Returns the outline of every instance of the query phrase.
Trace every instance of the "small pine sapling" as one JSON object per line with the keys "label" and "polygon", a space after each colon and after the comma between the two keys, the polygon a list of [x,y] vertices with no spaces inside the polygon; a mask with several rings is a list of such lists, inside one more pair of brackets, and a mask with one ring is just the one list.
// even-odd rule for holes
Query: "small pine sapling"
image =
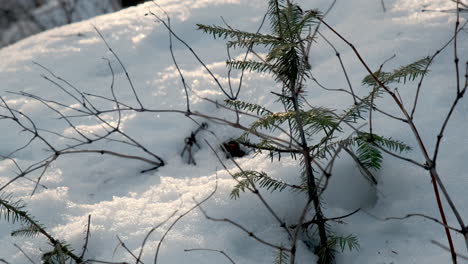
{"label": "small pine sapling", "polygon": [[[226,106],[236,111],[243,111],[256,115],[257,120],[250,124],[250,130],[241,135],[236,141],[256,152],[267,151],[272,156],[290,155],[294,158],[299,158],[302,169],[302,185],[293,185],[271,177],[264,172],[252,171],[244,171],[234,174],[237,184],[231,192],[231,198],[239,199],[240,193],[256,185],[269,191],[281,191],[285,189],[307,193],[308,200],[305,212],[311,205],[314,210],[314,225],[309,225],[303,230],[302,225],[306,220],[294,226],[295,239],[300,232],[307,232],[313,229],[317,231],[319,243],[314,248],[321,264],[333,263],[337,248],[350,250],[358,248],[357,238],[351,235],[343,237],[335,236],[330,229],[323,211],[321,196],[326,186],[334,160],[340,151],[344,150],[354,157],[356,162],[363,171],[363,175],[375,185],[377,181],[370,171],[380,169],[383,157],[381,151],[396,152],[410,151],[410,147],[400,141],[370,133],[365,133],[356,128],[357,121],[364,119],[364,114],[372,108],[374,98],[379,96],[379,90],[377,86],[367,96],[341,113],[335,110],[320,106],[311,106],[304,97],[308,90],[306,83],[311,77],[309,58],[310,47],[315,40],[315,35],[311,29],[318,24],[321,13],[315,9],[304,10],[291,1],[281,0],[270,0],[267,15],[270,21],[270,33],[253,33],[234,29],[228,25],[224,27],[218,26],[198,25],[198,29],[217,38],[229,39],[227,48],[245,48],[258,59],[228,60],[227,67],[238,70],[272,74],[280,87],[280,91],[270,91],[285,110],[281,112],[272,111],[254,102],[247,102],[230,98],[225,100]],[[388,82],[412,79],[416,78],[426,61],[422,60],[390,73],[381,72]],[[295,252],[279,251],[274,263],[295,263]],[[289,136],[289,145],[276,141],[278,134],[285,134]],[[261,56],[252,49],[258,46],[268,49],[267,56]],[[345,125],[355,130],[349,137],[342,139]],[[269,133],[270,137],[258,136],[260,131]],[[324,168],[316,165],[328,162],[328,166]],[[322,182],[319,171],[325,176],[326,182]],[[294,251],[296,241],[292,241]]]}

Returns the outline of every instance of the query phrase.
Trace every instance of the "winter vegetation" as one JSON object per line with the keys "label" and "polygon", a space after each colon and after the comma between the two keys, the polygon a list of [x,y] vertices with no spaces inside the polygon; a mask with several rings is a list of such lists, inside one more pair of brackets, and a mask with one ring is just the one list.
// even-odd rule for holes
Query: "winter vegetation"
{"label": "winter vegetation", "polygon": [[[45,32],[0,49],[0,126],[3,132],[0,136],[0,244],[0,263],[248,263],[462,263],[468,259],[468,207],[463,203],[468,154],[466,136],[468,107],[463,98],[468,86],[466,14],[468,4],[460,0],[304,1],[280,0],[258,1],[156,1]],[[76,12],[43,16],[35,11],[27,18],[46,29],[54,27],[45,18],[63,24],[81,20]]]}

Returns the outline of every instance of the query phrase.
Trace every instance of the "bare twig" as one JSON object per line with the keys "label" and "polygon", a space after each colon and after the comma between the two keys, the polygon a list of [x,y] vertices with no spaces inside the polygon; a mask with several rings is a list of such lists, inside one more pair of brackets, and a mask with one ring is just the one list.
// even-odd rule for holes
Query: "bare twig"
{"label": "bare twig", "polygon": [[12,244],[17,248],[19,249],[17,250],[21,250],[20,251],[32,264],[36,264],[32,259],[32,258],[27,255],[29,254],[25,254],[27,253],[18,245],[16,244]]}
{"label": "bare twig", "polygon": [[213,190],[208,196],[199,202],[195,202],[197,203],[185,212],[177,217],[168,228],[161,238],[158,244],[156,251],[154,260],[154,264],[157,264],[160,248],[164,240],[167,235],[172,229],[178,221],[191,212],[196,208],[201,208],[201,205],[207,201],[216,193],[218,186],[218,178],[216,173],[216,176],[215,187]]}
{"label": "bare twig", "polygon": [[[167,23],[156,14],[149,10],[148,14],[149,13],[165,26],[168,31],[179,41],[185,46],[187,47],[192,54],[197,60],[205,69],[208,73],[213,79],[220,89],[225,92],[224,88],[216,77],[203,61],[201,59],[195,51],[182,39],[173,31]],[[156,6],[165,12],[155,1],[152,1]]]}
{"label": "bare twig", "polygon": [[135,264],[141,263],[140,259],[141,259],[145,245],[148,239],[153,232],[157,229],[163,225],[173,217],[178,211],[179,210],[175,210],[174,212],[163,221],[154,227],[150,229],[143,240],[140,249],[140,251],[136,260]]}
{"label": "bare twig", "polygon": [[387,11],[384,0],[381,0],[381,4],[383,12],[385,13]]}
{"label": "bare twig", "polygon": [[334,51],[336,56],[338,59],[341,67],[346,79],[346,81],[350,90],[350,92],[353,98],[355,104],[357,104],[356,96],[355,94],[351,83],[345,67],[344,66],[340,53],[335,47],[323,34],[318,31],[317,32],[326,42]]}
{"label": "bare twig", "polygon": [[[453,35],[446,43],[431,56],[429,62],[424,70],[424,74],[422,74],[417,86],[416,94],[414,98],[414,101],[410,116],[412,120],[413,119],[416,109],[419,97],[420,92],[422,88],[422,84],[429,70],[430,65],[432,65],[432,63],[437,56],[444,50],[445,50],[454,39],[456,35]],[[458,32],[459,32],[465,28],[468,22],[468,20],[464,22],[464,23],[460,28],[459,26]]]}
{"label": "bare twig", "polygon": [[185,252],[200,251],[210,251],[219,253],[226,257],[232,264],[236,264],[232,258],[223,251],[222,250],[218,250],[205,248],[195,248],[191,249],[184,249]]}
{"label": "bare twig", "polygon": [[126,68],[120,58],[117,54],[111,47],[106,40],[102,34],[96,26],[94,26],[95,31],[96,31],[105,44],[108,49],[117,60],[124,71],[127,79],[130,85],[136,100],[141,108],[143,108],[143,106],[138,96],[135,88],[128,72]]}
{"label": "bare twig", "polygon": [[283,250],[289,252],[292,250],[282,246],[273,244],[267,241],[262,239],[246,228],[240,224],[234,221],[227,218],[216,218],[209,216],[203,208],[204,207],[200,206],[198,208],[202,213],[205,217],[207,219],[211,221],[218,222],[225,222],[230,224],[236,227],[245,233],[250,237],[262,244],[279,250]]}
{"label": "bare twig", "polygon": [[91,216],[91,215],[92,214],[88,215],[87,227],[85,239],[85,242],[82,249],[82,252],[79,257],[83,259],[85,254],[87,250],[88,243],[90,235]]}
{"label": "bare twig", "polygon": [[116,236],[119,242],[119,245],[127,251],[134,259],[138,260],[137,256],[135,256],[135,255],[126,245],[118,235]]}
{"label": "bare twig", "polygon": [[[391,96],[394,101],[398,106],[404,115],[410,127],[412,132],[415,137],[419,147],[427,163],[430,168],[430,173],[431,177],[437,204],[444,225],[447,225],[447,221],[439,193],[438,186],[441,186],[441,189],[444,195],[449,202],[452,210],[458,216],[458,211],[451,201],[449,194],[446,192],[442,182],[440,178],[433,162],[430,158],[428,152],[419,132],[410,116],[402,103],[396,94],[383,83],[379,80],[377,76],[373,73],[358,51],[352,43],[345,38],[332,27],[322,20],[322,22],[351,48],[361,63],[367,71],[373,78],[378,84],[381,87]],[[453,263],[456,263],[456,256],[451,235],[449,229],[445,227],[446,236],[452,251],[452,259]],[[462,223],[459,218],[460,225]]]}
{"label": "bare twig", "polygon": [[383,218],[372,214],[368,212],[363,210],[363,212],[372,217],[376,219],[381,221],[396,220],[405,220],[409,218],[415,217],[419,217],[427,219],[432,221],[440,225],[457,232],[461,234],[461,230],[450,226],[445,224],[439,220],[433,217],[425,215],[420,213],[416,213],[406,214],[405,216],[397,217],[383,217]]}
{"label": "bare twig", "polygon": [[[431,244],[432,243],[449,252],[451,252],[450,248],[437,241],[433,240],[431,240]],[[460,259],[468,260],[468,256],[463,255],[458,253],[456,253],[458,257],[462,258]]]}
{"label": "bare twig", "polygon": [[84,263],[93,263],[110,264],[130,264],[127,262],[113,262],[98,260],[93,259],[89,259],[83,262]]}
{"label": "bare twig", "polygon": [[[281,227],[283,227],[289,236],[291,237],[291,233],[284,222],[273,209],[266,201],[257,188],[254,182],[248,177],[246,177],[249,181],[249,185],[245,187],[255,195],[256,195],[265,207],[273,217],[277,220]],[[239,180],[233,175],[219,156],[218,154],[211,144],[205,139],[206,144],[207,144],[215,155],[218,160],[224,168],[232,177],[235,180],[239,183]],[[238,163],[231,157],[229,157],[230,159],[236,166],[244,175],[248,175],[246,173]],[[221,144],[219,145],[223,148],[225,147]],[[226,150],[225,151],[226,153],[230,153]]]}

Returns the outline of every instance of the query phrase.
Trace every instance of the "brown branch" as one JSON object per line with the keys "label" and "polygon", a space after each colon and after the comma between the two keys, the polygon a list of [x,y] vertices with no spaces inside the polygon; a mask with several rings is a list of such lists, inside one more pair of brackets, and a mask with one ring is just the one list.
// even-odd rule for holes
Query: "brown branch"
{"label": "brown branch", "polygon": [[[436,198],[437,205],[443,222],[447,226],[447,221],[439,193],[438,186],[440,186],[444,195],[449,202],[452,210],[458,216],[458,211],[451,201],[450,197],[443,184],[439,177],[438,173],[435,168],[435,164],[433,162],[430,158],[427,151],[419,132],[410,116],[406,110],[404,106],[395,93],[390,90],[386,85],[379,80],[375,74],[371,71],[369,67],[353,44],[345,38],[332,27],[322,20],[322,22],[351,48],[361,63],[367,71],[373,78],[378,84],[381,87],[389,94],[398,106],[404,115],[407,120],[409,125],[424,156],[427,164],[431,167],[430,172],[433,187]],[[456,257],[452,239],[449,229],[445,227],[446,236],[452,251],[452,257],[453,263],[456,263]],[[462,223],[459,218],[460,225]]]}

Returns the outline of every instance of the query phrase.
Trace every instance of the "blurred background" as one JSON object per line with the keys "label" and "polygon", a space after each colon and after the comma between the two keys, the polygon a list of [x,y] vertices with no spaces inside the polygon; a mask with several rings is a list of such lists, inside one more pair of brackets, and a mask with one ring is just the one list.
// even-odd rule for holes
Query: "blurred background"
{"label": "blurred background", "polygon": [[0,0],[0,48],[14,43],[22,39],[48,29],[83,20],[99,15],[116,11],[145,2],[146,0]]}

